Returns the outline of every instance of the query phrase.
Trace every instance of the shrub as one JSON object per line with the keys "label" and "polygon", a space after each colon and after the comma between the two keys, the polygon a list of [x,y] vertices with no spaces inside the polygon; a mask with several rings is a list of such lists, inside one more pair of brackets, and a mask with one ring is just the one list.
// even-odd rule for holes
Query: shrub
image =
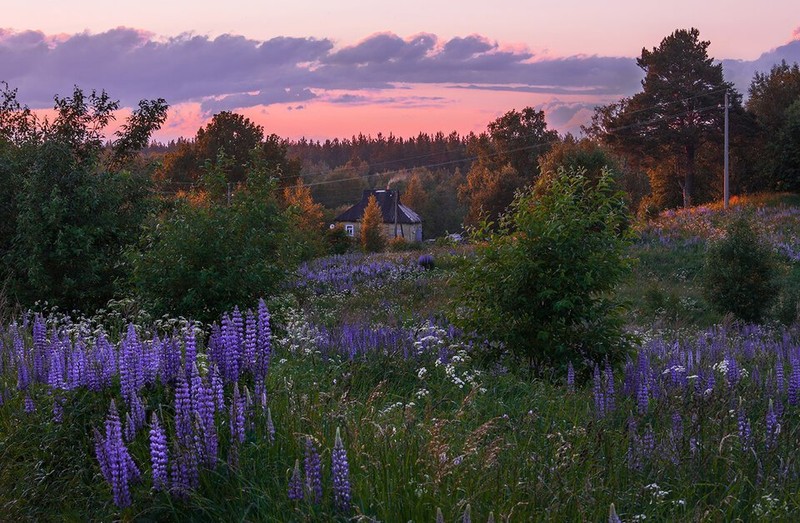
{"label": "shrub", "polygon": [[398,236],[393,238],[392,238],[387,242],[387,246],[390,251],[395,252],[401,252],[405,251],[409,249],[409,242],[403,237]]}
{"label": "shrub", "polygon": [[787,268],[785,273],[780,280],[780,289],[775,300],[771,313],[774,318],[783,323],[789,325],[796,323],[800,318],[800,266],[793,264]]}
{"label": "shrub", "polygon": [[581,170],[560,171],[535,193],[520,193],[495,230],[486,222],[474,234],[480,242],[473,262],[466,265],[458,279],[461,295],[460,311],[464,327],[501,342],[515,355],[526,358],[531,366],[554,366],[566,369],[568,363],[603,359],[618,360],[624,356],[627,345],[622,332],[621,308],[613,296],[613,290],[632,265],[625,254],[631,238],[626,228],[627,212],[623,195],[612,189],[613,182],[608,171],[604,171],[596,182],[589,182]]}
{"label": "shrub", "polygon": [[776,278],[778,270],[774,253],[759,237],[747,217],[742,215],[734,219],[726,228],[726,233],[724,238],[710,245],[707,251],[702,280],[704,294],[711,305],[721,313],[731,313],[740,319],[750,322],[760,321],[775,298],[777,290]]}
{"label": "shrub", "polygon": [[248,188],[241,187],[234,195],[230,206],[220,203],[197,206],[185,203],[144,233],[142,253],[131,253],[135,288],[150,309],[157,314],[183,315],[203,321],[211,321],[217,318],[219,312],[231,309],[235,306],[254,302],[260,297],[274,294],[290,269],[297,263],[301,252],[290,240],[286,215],[281,211],[274,192],[274,181],[264,181],[260,188],[257,183]]}
{"label": "shrub", "polygon": [[353,239],[347,232],[341,224],[337,224],[326,231],[326,237],[329,248],[330,254],[338,255],[342,255],[349,251],[353,245]]}

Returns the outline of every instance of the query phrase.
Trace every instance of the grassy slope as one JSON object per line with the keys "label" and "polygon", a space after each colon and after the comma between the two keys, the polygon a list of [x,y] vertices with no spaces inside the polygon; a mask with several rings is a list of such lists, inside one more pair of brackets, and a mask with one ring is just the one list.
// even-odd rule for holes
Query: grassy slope
{"label": "grassy slope", "polygon": [[[590,384],[569,395],[564,386],[503,372],[487,373],[480,377],[484,393],[457,387],[441,369],[429,365],[422,380],[414,363],[377,357],[366,363],[324,363],[315,356],[277,357],[269,379],[270,402],[277,429],[276,444],[268,444],[261,421],[249,435],[238,470],[232,472],[224,465],[204,474],[199,491],[187,502],[172,502],[167,496],[148,492],[149,479],[134,492],[134,507],[118,514],[92,454],[91,427],[100,425],[110,397],[81,393],[68,401],[62,426],[49,423],[50,398],[35,396],[39,409],[32,415],[23,415],[20,397],[0,406],[0,520],[109,520],[113,519],[231,521],[327,521],[330,516],[330,492],[320,508],[286,499],[287,480],[295,459],[302,458],[302,436],[311,435],[322,445],[325,481],[329,485],[330,453],[336,428],[341,426],[350,461],[356,511],[383,521],[433,521],[437,506],[442,508],[446,521],[460,521],[467,504],[471,504],[473,521],[485,521],[490,511],[513,520],[603,521],[612,502],[626,521],[641,513],[649,520],[752,520],[756,503],[764,505],[763,520],[791,520],[800,506],[798,478],[779,483],[762,473],[765,465],[724,444],[678,465],[658,460],[636,471],[627,466],[626,418],[636,408],[630,399],[622,400],[615,414],[603,420],[594,419]],[[634,306],[630,321],[644,328],[655,322],[668,326],[698,326],[719,320],[707,307],[698,289],[697,275],[702,262],[702,246],[636,246],[635,255],[641,260],[630,282],[621,290]],[[446,263],[422,281],[403,283],[396,293],[370,291],[354,296],[301,301],[312,318],[331,325],[341,320],[402,324],[438,313],[452,297]],[[147,469],[146,437],[141,433],[132,447],[135,460]],[[707,428],[724,434],[736,432],[736,420],[722,416],[723,422]],[[654,412],[648,421],[656,431],[666,428],[670,413]],[[787,427],[786,450],[789,460],[796,437],[797,423]],[[147,394],[151,409],[170,393],[155,389]],[[723,398],[714,408],[728,409]]]}

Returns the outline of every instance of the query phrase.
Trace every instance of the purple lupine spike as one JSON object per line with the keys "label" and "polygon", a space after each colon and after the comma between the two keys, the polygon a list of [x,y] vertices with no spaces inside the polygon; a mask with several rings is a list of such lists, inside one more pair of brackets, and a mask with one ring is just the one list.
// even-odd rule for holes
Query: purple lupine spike
{"label": "purple lupine spike", "polygon": [[258,307],[257,330],[257,377],[261,379],[265,378],[268,373],[272,353],[271,340],[270,314],[264,300],[260,298]]}
{"label": "purple lupine spike", "polygon": [[299,459],[296,459],[294,469],[289,482],[288,491],[288,498],[291,500],[303,500],[303,486],[301,478],[299,463]]}
{"label": "purple lupine spike", "polygon": [[614,503],[611,503],[609,510],[609,512],[608,523],[622,523],[622,522],[620,518],[617,514]]}
{"label": "purple lupine spike", "polygon": [[152,412],[151,425],[149,437],[153,484],[153,490],[158,491],[166,491],[168,487],[167,482],[167,468],[168,460],[166,435],[159,422],[156,412]]}
{"label": "purple lupine spike", "polygon": [[218,455],[218,437],[215,422],[215,408],[214,399],[211,387],[203,385],[203,392],[200,398],[200,412],[199,414],[202,425],[204,455],[207,467],[212,468],[216,466]]}
{"label": "purple lupine spike", "polygon": [[646,380],[644,376],[640,376],[639,382],[638,382],[636,398],[637,398],[637,407],[639,414],[644,414],[647,412],[649,401],[649,396],[647,384]]}
{"label": "purple lupine spike", "polygon": [[244,341],[244,324],[243,317],[239,308],[237,304],[234,308],[232,316],[232,321],[235,328],[236,339],[238,347],[241,348]]}
{"label": "purple lupine spike", "polygon": [[615,387],[613,371],[609,364],[606,362],[604,373],[606,389],[605,394],[605,411],[607,414],[613,412],[615,409]]}
{"label": "purple lupine spike", "polygon": [[252,310],[248,310],[246,315],[245,332],[244,350],[243,365],[246,370],[253,371],[255,366],[257,346],[257,327],[255,315]]}
{"label": "purple lupine spike", "polygon": [[567,370],[567,381],[566,379],[567,391],[570,393],[574,393],[575,389],[575,373],[574,368],[572,362],[569,362]]}
{"label": "purple lupine spike", "polygon": [[233,397],[230,406],[230,428],[232,441],[236,444],[243,443],[245,439],[245,424],[244,409],[245,407],[243,398],[240,393],[238,383],[234,383]]}
{"label": "purple lupine spike", "polygon": [[24,411],[26,414],[30,414],[34,412],[35,412],[36,408],[35,404],[31,397],[27,394],[26,395],[24,399]]}
{"label": "purple lupine spike", "polygon": [[784,388],[784,365],[782,359],[778,357],[775,364],[775,377],[776,391],[779,395],[783,394]]}
{"label": "purple lupine spike", "polygon": [[745,410],[742,405],[742,401],[740,399],[737,417],[737,424],[740,443],[743,450],[747,450],[751,448],[751,427],[750,422],[746,415]]}
{"label": "purple lupine spike", "polygon": [[465,511],[462,517],[462,523],[471,523],[471,505],[467,503]]}
{"label": "purple lupine spike", "polygon": [[223,381],[217,366],[213,365],[210,372],[210,380],[211,388],[216,408],[217,411],[224,412],[225,407],[224,394],[224,388]]}
{"label": "purple lupine spike", "polygon": [[648,424],[642,437],[642,452],[644,456],[649,457],[652,455],[655,449],[655,435],[652,427]]}
{"label": "purple lupine spike", "polygon": [[441,508],[437,507],[437,509],[435,523],[445,523],[444,517]]}
{"label": "purple lupine spike", "polygon": [[107,483],[112,484],[111,468],[109,462],[109,457],[106,452],[106,445],[103,437],[97,429],[98,428],[93,428],[93,436],[95,447],[95,454],[102,474]]}
{"label": "purple lupine spike", "polygon": [[136,428],[134,422],[131,417],[129,411],[126,415],[123,436],[124,434],[124,441],[130,442],[135,439],[136,432]]}
{"label": "purple lupine spike", "polygon": [[175,429],[176,439],[179,445],[185,448],[190,447],[193,442],[191,397],[189,387],[182,369],[179,373],[175,391]]}
{"label": "purple lupine spike", "polygon": [[121,508],[129,506],[131,502],[129,487],[130,481],[135,479],[138,474],[138,470],[129,455],[122,438],[122,429],[120,420],[114,400],[112,400],[105,424],[106,434],[103,441],[105,457],[107,459],[114,503]]}
{"label": "purple lupine spike", "polygon": [[40,314],[36,314],[33,326],[33,366],[34,380],[42,383],[46,381],[47,374],[45,369],[46,359],[46,325],[43,318]]}
{"label": "purple lupine spike", "polygon": [[30,371],[27,363],[24,359],[20,359],[17,366],[17,389],[20,391],[28,390],[27,389],[31,382]]}
{"label": "purple lupine spike", "polygon": [[671,435],[673,441],[676,442],[683,438],[683,421],[681,416],[679,412],[675,411],[672,416],[672,420]]}
{"label": "purple lupine spike", "polygon": [[63,422],[63,404],[61,398],[55,397],[53,405],[53,422],[59,424]]}
{"label": "purple lupine spike", "polygon": [[602,384],[599,366],[595,364],[593,374],[593,392],[595,408],[595,413],[598,418],[603,418],[605,414],[605,398],[602,389]]}
{"label": "purple lupine spike", "polygon": [[188,324],[184,340],[184,370],[187,375],[191,375],[193,367],[195,367],[196,359],[196,342],[194,325],[191,323]]}
{"label": "purple lupine spike", "polygon": [[775,447],[777,443],[777,437],[780,430],[774,408],[773,399],[769,400],[768,410],[766,414],[765,425],[765,446],[767,450],[769,450]]}
{"label": "purple lupine spike", "polygon": [[345,512],[349,512],[351,503],[351,487],[349,477],[349,465],[346,452],[341,437],[339,428],[337,428],[334,448],[332,454],[332,467],[334,504],[338,510]]}
{"label": "purple lupine spike", "polygon": [[796,357],[791,360],[791,374],[789,379],[788,392],[788,403],[791,405],[797,405],[798,401],[798,393],[800,390],[800,361],[799,363]]}
{"label": "purple lupine spike", "polygon": [[319,503],[322,499],[321,466],[321,462],[320,457],[314,444],[310,436],[306,440],[304,462],[305,486],[309,501],[314,504]]}
{"label": "purple lupine spike", "polygon": [[236,332],[236,327],[230,317],[226,315],[223,319],[222,330],[222,337],[224,357],[223,357],[225,373],[224,378],[228,383],[237,382],[239,375],[239,353],[238,340]]}

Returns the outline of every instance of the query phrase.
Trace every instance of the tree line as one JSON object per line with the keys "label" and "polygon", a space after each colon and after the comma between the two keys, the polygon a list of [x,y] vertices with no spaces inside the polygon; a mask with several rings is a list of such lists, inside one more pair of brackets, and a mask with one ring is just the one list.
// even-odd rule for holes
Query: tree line
{"label": "tree line", "polygon": [[141,296],[154,312],[190,312],[205,317],[269,290],[296,262],[341,248],[342,242],[327,228],[336,214],[359,199],[363,189],[392,187],[401,191],[403,202],[422,215],[427,238],[487,223],[498,223],[519,191],[544,185],[562,167],[597,181],[606,167],[617,188],[625,192],[630,210],[645,215],[662,209],[711,201],[721,196],[723,113],[726,92],[730,103],[732,187],[735,193],[769,190],[800,191],[800,67],[782,62],[753,77],[746,103],[725,76],[696,29],[677,30],[651,49],[643,49],[637,63],[644,73],[641,92],[598,108],[583,137],[562,136],[548,127],[543,111],[529,107],[504,113],[479,134],[423,134],[407,139],[379,135],[321,142],[285,140],[235,112],[219,112],[191,138],[164,145],[149,143],[151,135],[166,120],[165,100],[143,100],[113,137],[102,135],[119,105],[104,92],[85,93],[76,87],[69,97],[55,97],[53,118],[41,118],[17,101],[16,91],[3,84],[0,94],[0,268],[6,302],[29,305],[43,297],[63,307],[88,310],[118,296]]}

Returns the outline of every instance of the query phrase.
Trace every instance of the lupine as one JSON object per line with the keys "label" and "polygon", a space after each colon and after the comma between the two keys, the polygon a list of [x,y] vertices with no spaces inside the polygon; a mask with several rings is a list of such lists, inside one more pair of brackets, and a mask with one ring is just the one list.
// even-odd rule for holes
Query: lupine
{"label": "lupine", "polygon": [[26,394],[25,398],[24,399],[24,411],[26,414],[30,414],[34,412],[35,412],[36,408],[34,402],[30,396]]}
{"label": "lupine", "polygon": [[598,418],[603,418],[605,414],[605,399],[603,394],[601,377],[599,367],[595,364],[593,375],[593,391],[595,407],[595,411]]}
{"label": "lupine", "polygon": [[303,484],[301,478],[299,459],[296,459],[293,472],[290,479],[288,489],[288,498],[291,500],[303,500]]}
{"label": "lupine", "polygon": [[63,422],[63,406],[62,402],[59,398],[55,398],[53,405],[53,422],[59,424]]}
{"label": "lupine", "polygon": [[567,372],[567,391],[570,393],[574,393],[575,389],[575,373],[574,368],[572,362],[569,362]]}
{"label": "lupine", "polygon": [[232,442],[234,444],[244,443],[245,438],[245,406],[244,399],[241,395],[239,390],[238,383],[234,383],[233,397],[230,406],[230,426]]}
{"label": "lupine", "polygon": [[244,351],[243,357],[245,369],[252,372],[255,368],[257,345],[257,325],[255,316],[252,310],[248,310],[246,316],[245,328]]}
{"label": "lupine", "polygon": [[437,507],[435,523],[444,523],[444,517],[441,508]]}
{"label": "lupine", "polygon": [[332,466],[331,470],[333,478],[333,487],[334,503],[337,509],[343,512],[347,512],[350,510],[351,496],[351,487],[349,477],[349,466],[346,452],[341,437],[339,428],[337,428],[334,448],[332,454]]}
{"label": "lupine", "polygon": [[462,517],[462,523],[471,523],[471,505],[467,503],[465,511]]}
{"label": "lupine", "polygon": [[306,491],[309,499],[312,503],[319,503],[322,498],[321,465],[320,457],[314,444],[310,436],[306,440],[304,462],[305,484]]}
{"label": "lupine", "polygon": [[649,398],[648,389],[645,376],[640,376],[640,377],[637,389],[637,401],[638,413],[643,414],[647,412],[649,402]]}
{"label": "lupine", "polygon": [[129,506],[131,502],[129,483],[138,478],[139,472],[132,460],[122,439],[122,429],[120,420],[114,400],[112,400],[105,424],[106,433],[104,438],[96,438],[102,445],[102,450],[97,450],[98,459],[101,460],[101,470],[106,469],[106,479],[111,485],[114,502],[118,507],[123,508]]}
{"label": "lupine", "polygon": [[124,441],[131,442],[135,437],[136,433],[136,429],[133,421],[130,415],[130,412],[126,413],[126,418],[124,428]]}
{"label": "lupine", "polygon": [[616,512],[614,503],[613,502],[610,506],[609,511],[608,523],[622,523],[620,518],[617,514]]}
{"label": "lupine", "polygon": [[196,358],[196,342],[194,326],[190,323],[187,327],[184,346],[185,346],[185,352],[184,371],[187,375],[191,375],[193,367],[195,366]]}
{"label": "lupine", "polygon": [[152,412],[151,425],[149,436],[153,484],[153,489],[157,491],[165,491],[167,488],[167,464],[168,460],[167,449],[167,441],[166,436],[159,422],[156,412]]}
{"label": "lupine", "polygon": [[271,339],[270,314],[264,300],[260,298],[258,307],[257,330],[257,378],[261,379],[265,378],[268,372],[271,356]]}
{"label": "lupine", "polygon": [[615,409],[615,388],[613,371],[608,363],[606,363],[605,372],[605,382],[606,386],[605,397],[605,411],[607,414],[613,412]]}
{"label": "lupine", "polygon": [[740,404],[738,409],[737,422],[740,443],[743,450],[747,450],[751,448],[751,426],[748,418],[747,420],[745,411],[741,404],[741,399]]}
{"label": "lupine", "polygon": [[769,400],[768,410],[766,414],[765,425],[765,445],[768,450],[776,446],[777,441],[777,437],[780,430],[777,420],[772,399]]}

